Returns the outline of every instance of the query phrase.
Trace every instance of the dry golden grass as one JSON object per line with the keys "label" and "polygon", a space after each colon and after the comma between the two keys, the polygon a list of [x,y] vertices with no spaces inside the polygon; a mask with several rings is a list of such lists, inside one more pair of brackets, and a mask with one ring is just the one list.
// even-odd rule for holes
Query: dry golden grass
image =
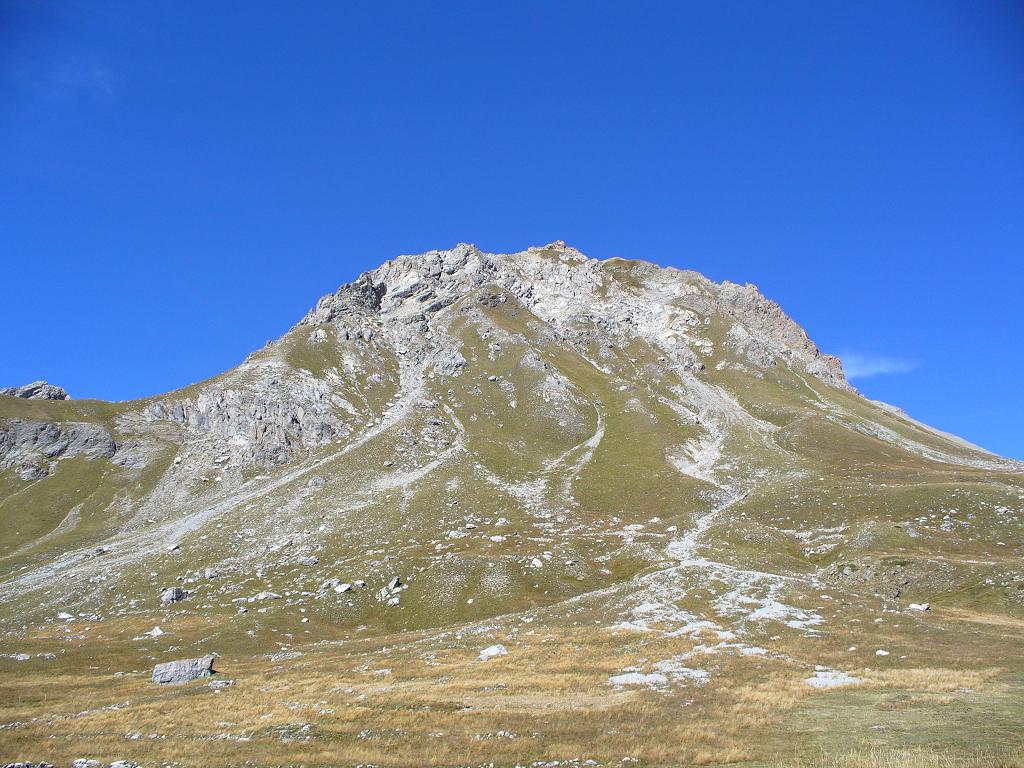
{"label": "dry golden grass", "polygon": [[1024,619],[1012,615],[987,613],[952,607],[946,607],[942,609],[942,614],[960,620],[978,624],[1000,627],[1024,632]]}
{"label": "dry golden grass", "polygon": [[[536,760],[592,759],[614,765],[631,756],[646,766],[763,764],[767,760],[798,755],[807,745],[793,736],[791,716],[847,694],[843,691],[819,691],[806,686],[807,666],[773,659],[724,654],[701,656],[694,664],[712,672],[709,685],[680,684],[663,691],[612,688],[607,678],[628,668],[651,669],[653,663],[692,651],[694,640],[566,627],[537,628],[534,634],[472,636],[442,640],[419,632],[305,647],[301,657],[278,661],[234,647],[217,662],[218,677],[237,682],[217,694],[202,682],[164,687],[147,682],[155,645],[114,641],[115,626],[110,622],[100,630],[106,639],[63,642],[44,631],[33,636],[37,649],[64,650],[56,662],[28,661],[0,680],[0,723],[21,723],[0,731],[0,758],[67,763],[78,757],[192,764],[201,753],[203,766],[264,765],[316,765],[441,766],[526,763]],[[997,668],[962,670],[938,667],[874,670],[848,695],[870,696],[867,709],[936,708],[961,700],[964,689],[982,690],[1001,673]],[[839,768],[882,767],[901,763],[869,762],[873,753],[853,753],[819,764]],[[176,626],[174,643],[187,648],[187,640],[211,631],[206,622]],[[506,643],[510,655],[478,662],[479,649],[494,642]],[[778,645],[790,659],[798,657],[806,639]],[[142,627],[128,624],[117,629],[125,637],[137,636]],[[929,768],[962,763],[904,763]]]}
{"label": "dry golden grass", "polygon": [[940,668],[909,668],[873,671],[867,679],[868,683],[882,687],[944,693],[965,690],[976,689],[986,682],[998,676],[1003,670],[996,668],[971,670]]}
{"label": "dry golden grass", "polygon": [[773,764],[773,768],[1021,768],[1024,764],[1024,753],[1019,751],[1006,755],[983,754],[959,755],[923,750],[891,749],[877,748],[868,750],[847,752],[794,762],[782,762]]}

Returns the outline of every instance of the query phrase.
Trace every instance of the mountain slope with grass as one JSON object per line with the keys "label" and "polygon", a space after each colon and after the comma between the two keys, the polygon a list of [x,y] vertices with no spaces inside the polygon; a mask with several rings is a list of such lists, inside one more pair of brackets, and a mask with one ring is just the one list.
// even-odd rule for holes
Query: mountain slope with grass
{"label": "mountain slope with grass", "polygon": [[[1022,638],[1024,634],[1024,468],[862,397],[846,383],[839,360],[821,353],[802,329],[755,289],[638,261],[589,259],[563,242],[514,254],[486,254],[471,246],[394,259],[325,297],[291,331],[221,376],[168,394],[133,402],[76,401],[42,382],[0,394],[0,758],[65,761],[78,757],[192,765],[328,765],[622,764],[867,764],[876,759],[1021,762]],[[154,664],[216,653],[214,680],[165,687],[148,681]]]}

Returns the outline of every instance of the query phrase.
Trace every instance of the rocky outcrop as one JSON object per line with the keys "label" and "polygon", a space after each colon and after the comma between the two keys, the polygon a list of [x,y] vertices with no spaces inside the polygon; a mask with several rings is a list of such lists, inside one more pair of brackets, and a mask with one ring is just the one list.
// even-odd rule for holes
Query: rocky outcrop
{"label": "rocky outcrop", "polygon": [[848,388],[839,359],[821,353],[800,326],[752,285],[716,284],[696,273],[662,268],[645,262],[599,261],[591,259],[560,242],[514,254],[487,254],[465,243],[450,250],[398,257],[323,298],[299,325],[345,325],[345,338],[381,320],[399,344],[410,342],[413,332],[429,333],[431,315],[473,294],[481,306],[492,307],[504,302],[505,291],[583,351],[594,342],[614,345],[640,338],[654,345],[686,371],[703,371],[715,348],[703,329],[704,319],[716,316],[733,320],[735,331],[731,340],[750,364],[762,369],[775,365],[777,359],[800,368],[834,387]]}
{"label": "rocky outcrop", "polygon": [[62,388],[41,380],[19,387],[0,388],[0,394],[19,398],[41,400],[70,400],[68,393]]}
{"label": "rocky outcrop", "polygon": [[344,405],[326,382],[307,377],[292,377],[287,379],[274,377],[249,383],[247,387],[216,388],[204,392],[193,399],[154,403],[147,408],[146,417],[153,421],[162,420],[174,422],[199,435],[211,435],[219,439],[225,450],[233,451],[242,464],[283,464],[289,461],[297,449],[322,445],[347,430],[344,419],[339,415],[339,409]]}
{"label": "rocky outcrop", "polygon": [[58,460],[83,455],[90,459],[103,458],[111,459],[116,453],[116,442],[107,430],[96,424],[71,422],[63,423],[15,419],[0,422],[0,469],[15,467],[21,479],[30,480],[39,479],[49,473],[52,463]]}
{"label": "rocky outcrop", "polygon": [[787,363],[801,361],[809,373],[834,386],[843,387],[847,386],[841,363],[838,357],[822,354],[801,326],[788,317],[777,303],[765,298],[754,285],[740,286],[727,281],[721,285],[718,294],[720,305],[725,311],[743,323],[751,336],[776,355],[781,356]]}

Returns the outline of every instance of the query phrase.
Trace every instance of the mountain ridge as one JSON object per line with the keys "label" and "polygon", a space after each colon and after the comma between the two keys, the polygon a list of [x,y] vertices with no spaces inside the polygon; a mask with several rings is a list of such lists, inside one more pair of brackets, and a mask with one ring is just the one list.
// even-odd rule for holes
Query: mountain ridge
{"label": "mountain ridge", "polygon": [[[820,707],[830,696],[943,695],[973,687],[994,713],[1021,690],[1016,649],[1024,622],[1024,465],[989,454],[859,395],[798,325],[754,287],[713,282],[696,273],[617,259],[598,262],[559,242],[513,254],[486,254],[469,245],[390,260],[325,296],[288,332],[221,375],[165,394],[125,402],[0,398],[0,658],[20,658],[29,646],[55,654],[50,668],[35,657],[11,679],[24,689],[0,721],[29,723],[12,730],[11,743],[46,743],[49,726],[30,690],[53,669],[105,706],[131,700],[123,730],[162,732],[165,707],[185,718],[198,705],[217,723],[217,706],[197,700],[195,687],[168,694],[149,688],[151,665],[215,653],[239,685],[220,694],[267,760],[338,763],[306,751],[327,744],[357,763],[384,763],[393,744],[408,745],[406,764],[416,765],[437,731],[480,745],[472,734],[516,728],[538,734],[539,755],[564,758],[573,725],[544,726],[548,706],[587,713],[570,749],[609,764],[622,758],[613,725],[637,706],[648,724],[636,753],[658,765],[653,745],[670,740],[679,707],[691,707],[722,763],[738,754],[720,724],[736,718],[749,733],[770,733],[800,707]],[[297,711],[321,711],[322,734],[285,742],[265,722],[290,734]],[[735,709],[722,702],[756,700],[759,681],[772,681],[780,711]],[[492,746],[461,747],[451,765],[501,760],[502,749]],[[393,739],[367,744],[360,734],[374,718],[391,724]],[[464,719],[435,698],[487,702]],[[243,710],[242,699],[273,690],[268,712]],[[383,703],[360,705],[324,669]],[[242,746],[214,761],[235,765],[257,754]],[[931,711],[935,738],[950,724],[951,710]],[[839,729],[863,738],[869,725],[854,719]],[[141,744],[170,760],[169,744]],[[422,726],[394,713],[418,711]],[[83,730],[82,743],[107,743]],[[372,708],[352,720],[350,706]]]}

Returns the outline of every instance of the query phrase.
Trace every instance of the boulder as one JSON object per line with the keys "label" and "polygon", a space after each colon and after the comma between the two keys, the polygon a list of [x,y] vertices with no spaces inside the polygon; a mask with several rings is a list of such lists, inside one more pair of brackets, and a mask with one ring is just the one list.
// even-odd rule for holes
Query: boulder
{"label": "boulder", "polygon": [[179,587],[175,586],[166,588],[161,592],[160,601],[162,605],[168,605],[185,599],[186,595],[185,591]]}
{"label": "boulder", "polygon": [[40,464],[29,464],[18,468],[17,473],[20,480],[27,481],[33,481],[41,479],[49,474],[48,468]]}
{"label": "boulder", "polygon": [[478,660],[483,661],[487,661],[496,657],[507,655],[507,649],[502,644],[495,644],[482,650],[479,655]]}
{"label": "boulder", "polygon": [[213,674],[214,655],[208,655],[201,658],[178,660],[156,665],[152,675],[152,682],[160,684],[178,684],[197,679],[209,677]]}

